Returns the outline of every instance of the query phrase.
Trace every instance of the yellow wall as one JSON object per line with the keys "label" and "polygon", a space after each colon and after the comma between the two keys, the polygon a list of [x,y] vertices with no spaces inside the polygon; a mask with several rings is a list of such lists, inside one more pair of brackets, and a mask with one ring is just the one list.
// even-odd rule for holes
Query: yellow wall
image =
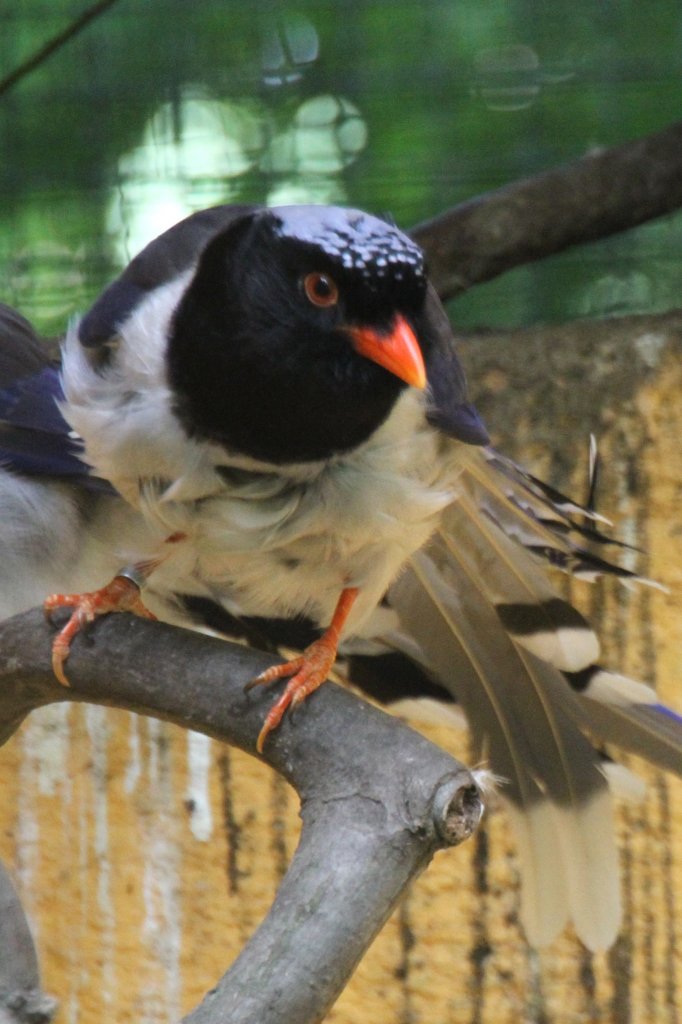
{"label": "yellow wall", "polygon": [[[282,781],[249,757],[168,725],[108,709],[59,706],[36,712],[0,753],[0,855],[17,882],[36,936],[47,990],[61,1001],[60,1021],[168,1022],[190,1009],[226,968],[267,908],[297,839],[296,798]],[[413,888],[373,946],[328,1019],[336,1024],[516,1024],[529,1021],[563,1024],[583,1022],[656,1024],[677,1021],[682,950],[682,785],[645,769],[649,787],[645,803],[620,809],[619,822],[626,904],[624,935],[613,952],[591,957],[567,934],[539,955],[527,949],[518,925],[517,867],[504,813],[492,808],[483,833],[457,850],[441,853]],[[682,709],[679,681],[682,632],[682,527],[680,516],[682,413],[682,373],[677,343],[664,347],[655,371],[635,387],[625,428],[606,433],[606,451],[619,471],[618,445],[636,421],[637,495],[615,491],[615,511],[638,525],[649,574],[671,586],[670,595],[645,589],[616,596],[611,586],[586,595],[600,618],[610,617],[607,640],[613,666],[658,682],[662,698]],[[428,729],[428,735],[466,759],[465,740],[448,730]],[[488,378],[498,393],[504,376]]]}

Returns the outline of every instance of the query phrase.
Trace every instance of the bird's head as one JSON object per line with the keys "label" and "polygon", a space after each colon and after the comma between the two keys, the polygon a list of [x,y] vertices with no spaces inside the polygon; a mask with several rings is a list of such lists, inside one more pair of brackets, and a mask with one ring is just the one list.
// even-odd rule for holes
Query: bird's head
{"label": "bird's head", "polygon": [[385,420],[401,392],[408,387],[424,388],[431,335],[424,311],[427,288],[422,252],[407,236],[388,223],[360,211],[321,205],[252,210],[213,238],[201,254],[195,272],[173,318],[168,350],[168,374],[176,399],[176,410],[189,434],[221,443],[233,451],[274,463],[310,461],[346,451],[363,442]]}

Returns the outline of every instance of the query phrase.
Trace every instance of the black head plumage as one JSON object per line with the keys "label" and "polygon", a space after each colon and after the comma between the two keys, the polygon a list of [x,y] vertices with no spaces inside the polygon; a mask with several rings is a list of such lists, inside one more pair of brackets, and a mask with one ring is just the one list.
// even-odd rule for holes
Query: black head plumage
{"label": "black head plumage", "polygon": [[[406,384],[398,376],[357,352],[346,329],[370,324],[377,332],[387,331],[398,312],[411,322],[422,314],[426,286],[421,251],[403,233],[364,213],[332,207],[287,207],[247,215],[214,238],[202,254],[195,274],[175,314],[168,352],[169,377],[177,400],[177,412],[190,433],[222,443],[231,450],[274,463],[310,461],[348,450],[364,441],[385,419]],[[323,276],[326,287],[334,288],[334,301],[327,303],[305,292],[312,275]]]}
{"label": "black head plumage", "polygon": [[404,286],[421,292],[422,298],[425,285],[424,253],[411,239],[392,224],[361,211],[331,206],[298,206],[277,208],[271,212],[275,218],[275,233],[281,238],[302,246],[308,246],[322,256],[326,256],[338,268],[361,280],[364,287],[371,291],[381,291],[384,286]]}
{"label": "black head plumage", "polygon": [[[349,450],[366,440],[387,417],[407,383],[421,386],[429,376],[429,416],[436,427],[474,444],[485,440],[485,432],[467,402],[464,377],[454,349],[448,321],[426,278],[422,250],[395,226],[362,211],[326,206],[303,206],[274,208],[222,206],[192,215],[151,242],[107,289],[81,322],[78,336],[96,364],[107,366],[118,329],[147,296],[185,271],[192,275],[173,315],[167,346],[167,365],[177,413],[189,435],[214,441],[238,453],[274,463],[311,461]],[[397,362],[388,350],[396,337],[402,352]]]}

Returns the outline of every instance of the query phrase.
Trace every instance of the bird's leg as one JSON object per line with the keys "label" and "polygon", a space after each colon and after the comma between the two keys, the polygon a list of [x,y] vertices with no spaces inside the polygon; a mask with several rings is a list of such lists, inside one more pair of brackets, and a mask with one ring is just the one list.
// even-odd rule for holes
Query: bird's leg
{"label": "bird's leg", "polygon": [[326,680],[336,659],[341,632],[359,592],[358,588],[349,588],[343,590],[336,606],[330,625],[319,639],[310,644],[300,656],[282,664],[275,665],[261,673],[246,685],[247,690],[257,685],[266,684],[287,676],[292,676],[282,694],[270,710],[258,737],[256,748],[261,753],[267,735],[278,726],[288,708],[293,709]]}
{"label": "bird's leg", "polygon": [[[49,622],[55,610],[67,607],[74,609],[68,621],[55,638],[52,649],[52,665],[56,677],[64,686],[70,686],[64,671],[64,663],[68,657],[71,643],[76,635],[97,617],[110,612],[131,612],[141,617],[155,620],[156,616],[147,609],[140,596],[141,588],[153,572],[168,556],[168,550],[154,557],[122,569],[107,585],[93,592],[70,594],[53,594],[46,599],[43,606]],[[165,545],[173,545],[185,541],[186,535],[180,531],[165,537]]]}
{"label": "bird's leg", "polygon": [[71,643],[76,635],[98,616],[115,611],[130,611],[144,618],[155,619],[154,615],[146,608],[140,596],[141,586],[149,574],[148,563],[124,569],[105,586],[95,591],[77,594],[53,594],[44,601],[45,614],[50,622],[53,611],[67,607],[74,609],[66,625],[59,631],[52,645],[52,666],[56,677],[64,686],[70,686],[64,671],[64,663],[68,657]]}

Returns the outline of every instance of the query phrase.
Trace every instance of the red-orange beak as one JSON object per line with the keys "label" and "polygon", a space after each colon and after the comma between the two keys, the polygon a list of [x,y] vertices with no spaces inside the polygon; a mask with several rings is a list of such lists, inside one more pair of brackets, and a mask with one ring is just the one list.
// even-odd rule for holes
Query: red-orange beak
{"label": "red-orange beak", "polygon": [[397,314],[387,332],[382,332],[372,328],[351,326],[344,328],[352,339],[354,348],[359,354],[384,368],[411,386],[423,389],[426,385],[426,373],[422,353],[414,332],[403,316]]}

